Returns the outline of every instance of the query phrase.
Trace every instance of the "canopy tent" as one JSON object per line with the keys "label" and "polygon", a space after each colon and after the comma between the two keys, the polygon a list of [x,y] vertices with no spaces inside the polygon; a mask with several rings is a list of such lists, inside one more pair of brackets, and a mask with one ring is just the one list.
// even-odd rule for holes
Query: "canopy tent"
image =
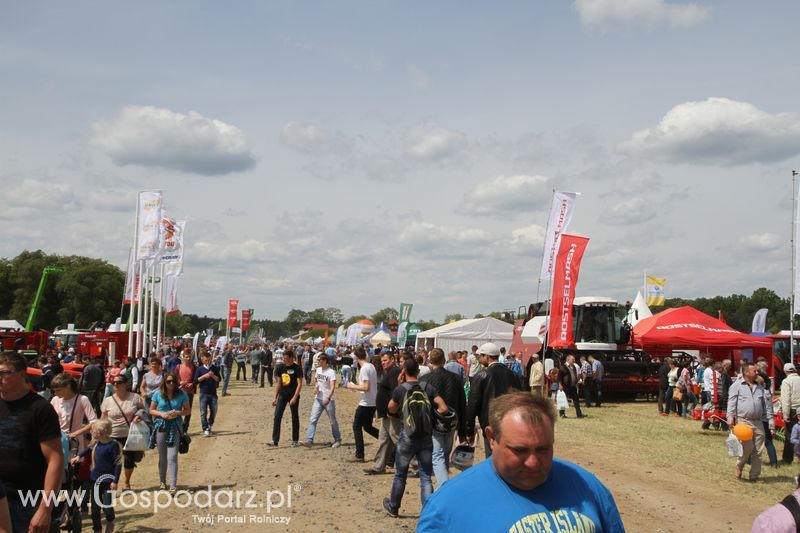
{"label": "canopy tent", "polygon": [[384,346],[388,346],[391,342],[392,338],[389,332],[385,330],[379,330],[371,336],[369,340],[372,346],[376,346],[380,344]]}
{"label": "canopy tent", "polygon": [[641,291],[637,291],[637,295],[626,316],[627,321],[631,326],[635,326],[640,321],[646,318],[653,316],[651,311],[647,305]]}
{"label": "canopy tent", "polygon": [[416,349],[430,349],[434,347],[441,348],[446,354],[451,351],[462,350],[470,351],[472,345],[480,345],[487,342],[492,342],[509,350],[513,337],[513,325],[491,317],[474,319],[465,319],[418,333],[416,337]]}
{"label": "canopy tent", "polygon": [[24,326],[19,323],[18,321],[14,320],[0,320],[0,331],[23,331],[25,330]]}
{"label": "canopy tent", "polygon": [[633,328],[634,342],[636,346],[647,350],[686,349],[700,349],[717,359],[727,357],[733,349],[751,349],[755,356],[764,356],[769,358],[771,354],[771,343],[769,339],[760,338],[734,330],[726,324],[689,306],[684,307],[668,309],[651,317],[639,321]]}

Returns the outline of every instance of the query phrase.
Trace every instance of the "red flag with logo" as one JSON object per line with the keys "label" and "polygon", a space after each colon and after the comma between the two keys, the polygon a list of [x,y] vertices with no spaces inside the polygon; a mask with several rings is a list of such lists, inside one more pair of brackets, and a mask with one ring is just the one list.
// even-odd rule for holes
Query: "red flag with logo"
{"label": "red flag with logo", "polygon": [[238,305],[239,299],[230,299],[229,304],[228,327],[235,327],[237,323],[238,319]]}
{"label": "red flag with logo", "polygon": [[567,347],[573,344],[572,323],[573,323],[572,306],[575,295],[581,260],[590,238],[566,234],[561,234],[553,277],[553,283],[548,340],[548,346],[558,348]]}
{"label": "red flag with logo", "polygon": [[250,322],[251,318],[249,309],[243,309],[242,312],[242,330],[245,331],[249,331],[250,327]]}

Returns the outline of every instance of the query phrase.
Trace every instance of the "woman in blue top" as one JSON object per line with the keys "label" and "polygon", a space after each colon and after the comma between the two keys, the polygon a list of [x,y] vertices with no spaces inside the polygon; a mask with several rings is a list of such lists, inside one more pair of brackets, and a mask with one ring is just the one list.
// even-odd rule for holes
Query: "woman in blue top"
{"label": "woman in blue top", "polygon": [[167,469],[169,469],[170,479],[170,493],[176,492],[177,479],[179,442],[182,430],[182,416],[190,415],[189,397],[178,387],[179,381],[177,375],[172,372],[166,373],[160,387],[153,395],[150,407],[150,413],[154,419],[149,446],[151,449],[157,447],[159,454],[159,464],[160,488],[165,490]]}

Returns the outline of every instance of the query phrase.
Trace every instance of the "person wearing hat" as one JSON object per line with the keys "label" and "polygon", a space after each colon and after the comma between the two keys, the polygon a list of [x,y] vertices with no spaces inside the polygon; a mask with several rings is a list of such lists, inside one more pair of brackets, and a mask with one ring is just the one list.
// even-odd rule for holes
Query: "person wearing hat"
{"label": "person wearing hat", "polygon": [[[783,368],[786,377],[781,384],[780,390],[781,406],[785,428],[785,435],[788,437],[791,433],[792,429],[797,422],[795,417],[800,409],[800,375],[798,375],[795,365],[791,363],[786,363]],[[783,461],[788,464],[792,463],[794,455],[793,447],[788,438],[785,438],[782,456]]]}
{"label": "person wearing hat", "polygon": [[518,390],[519,381],[516,375],[506,366],[499,363],[500,351],[496,344],[489,342],[482,345],[477,351],[479,359],[484,368],[474,376],[471,384],[466,415],[466,434],[468,443],[473,446],[475,434],[475,417],[479,417],[479,422],[484,431],[484,442],[486,458],[490,456],[492,452],[484,430],[489,424],[489,403],[495,398],[513,390]]}

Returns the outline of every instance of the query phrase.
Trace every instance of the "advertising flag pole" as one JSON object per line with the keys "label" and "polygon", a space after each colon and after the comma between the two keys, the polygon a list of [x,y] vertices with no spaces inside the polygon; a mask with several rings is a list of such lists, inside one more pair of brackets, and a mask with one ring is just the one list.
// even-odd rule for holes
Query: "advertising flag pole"
{"label": "advertising flag pole", "polygon": [[798,173],[796,170],[792,170],[792,221],[791,236],[792,278],[790,304],[790,312],[789,316],[790,320],[790,362],[794,365],[794,348],[795,344],[794,337],[794,325],[796,280],[796,248],[795,235],[798,227],[796,217],[797,217],[796,194],[796,177]]}
{"label": "advertising flag pole", "polygon": [[135,264],[136,266],[136,255],[138,252],[138,230],[140,203],[140,195],[137,193],[137,198],[134,229],[133,256],[134,260],[132,263],[134,267],[133,270],[133,279],[131,285],[130,303],[129,307],[128,334],[128,358],[137,355],[132,352],[133,348],[133,331],[132,326],[133,322],[132,318],[135,305],[135,294],[137,283]]}

